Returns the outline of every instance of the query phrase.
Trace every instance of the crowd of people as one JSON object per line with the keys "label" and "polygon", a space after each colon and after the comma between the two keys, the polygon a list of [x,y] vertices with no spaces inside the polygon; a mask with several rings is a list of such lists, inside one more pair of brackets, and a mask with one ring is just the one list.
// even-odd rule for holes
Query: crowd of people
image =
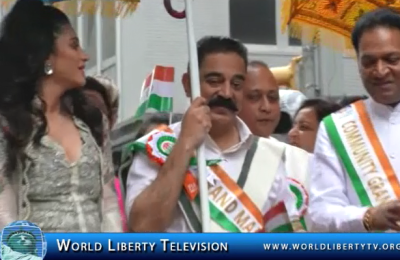
{"label": "crowd of people", "polygon": [[[396,130],[399,124],[400,94],[400,16],[388,9],[379,9],[366,14],[358,20],[352,34],[352,41],[357,54],[360,76],[369,96],[348,96],[337,102],[321,99],[308,99],[298,91],[282,90],[278,85],[268,65],[261,61],[249,61],[246,47],[241,42],[227,37],[207,36],[198,41],[198,50],[201,97],[195,98],[183,116],[156,113],[146,115],[130,147],[128,159],[123,166],[113,163],[110,134],[117,120],[119,94],[115,84],[104,76],[85,77],[85,64],[89,58],[80,46],[78,38],[67,16],[61,11],[38,0],[19,0],[2,22],[0,37],[0,228],[16,220],[28,220],[38,225],[45,232],[202,232],[197,175],[196,149],[204,143],[209,190],[211,232],[367,232],[400,230],[400,185],[397,173],[399,169]],[[182,84],[187,97],[191,97],[190,67],[182,77]]]}

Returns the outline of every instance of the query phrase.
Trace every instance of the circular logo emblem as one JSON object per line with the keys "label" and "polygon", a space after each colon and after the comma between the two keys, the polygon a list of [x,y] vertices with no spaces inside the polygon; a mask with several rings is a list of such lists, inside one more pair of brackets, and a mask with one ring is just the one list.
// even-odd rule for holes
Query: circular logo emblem
{"label": "circular logo emblem", "polygon": [[303,185],[298,181],[292,178],[288,178],[289,183],[291,192],[295,195],[296,199],[296,207],[299,211],[301,215],[305,215],[308,206],[308,202],[309,198],[308,193]]}
{"label": "circular logo emblem", "polygon": [[166,135],[162,136],[157,140],[157,148],[159,152],[165,156],[168,156],[170,153],[175,143],[176,139],[175,137],[171,136],[164,136]]}
{"label": "circular logo emblem", "polygon": [[41,260],[44,258],[47,251],[47,243],[44,235],[40,228],[37,225],[27,221],[17,221],[8,225],[2,230],[0,243],[1,245],[1,260],[14,260],[18,259],[31,260]]}

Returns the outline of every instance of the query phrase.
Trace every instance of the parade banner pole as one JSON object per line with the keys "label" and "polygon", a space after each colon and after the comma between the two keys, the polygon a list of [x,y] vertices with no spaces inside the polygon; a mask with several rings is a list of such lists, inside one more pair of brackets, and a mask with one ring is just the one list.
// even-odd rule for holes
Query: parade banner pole
{"label": "parade banner pole", "polygon": [[[186,22],[188,39],[188,44],[190,63],[190,71],[191,87],[192,99],[196,98],[200,96],[200,82],[198,65],[197,46],[195,37],[194,33],[193,20],[193,15],[192,0],[185,0],[185,11],[181,12],[177,12],[172,9],[171,2],[170,0],[164,0],[164,4],[169,14],[175,18],[180,19],[186,18]],[[204,234],[205,233],[210,232],[210,213],[208,197],[208,191],[206,163],[204,143],[197,149],[198,176],[199,192],[201,207],[202,230]]]}

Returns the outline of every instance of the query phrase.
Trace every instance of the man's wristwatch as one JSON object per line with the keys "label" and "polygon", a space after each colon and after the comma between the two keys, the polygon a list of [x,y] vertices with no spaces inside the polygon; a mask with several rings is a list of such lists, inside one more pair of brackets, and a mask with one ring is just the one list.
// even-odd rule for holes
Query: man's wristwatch
{"label": "man's wristwatch", "polygon": [[363,224],[365,228],[368,232],[372,231],[372,213],[371,215],[372,208],[369,208],[366,212],[363,217]]}

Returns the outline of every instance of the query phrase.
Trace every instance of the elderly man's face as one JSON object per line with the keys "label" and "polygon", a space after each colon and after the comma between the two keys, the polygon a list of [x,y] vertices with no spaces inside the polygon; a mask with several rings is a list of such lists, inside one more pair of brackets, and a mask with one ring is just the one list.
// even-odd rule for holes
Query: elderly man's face
{"label": "elderly man's face", "polygon": [[259,66],[249,67],[244,89],[244,96],[242,105],[242,109],[239,114],[239,116],[249,127],[253,134],[263,137],[269,137],[274,131],[279,122],[280,116],[279,93],[279,88],[271,71],[267,67]]}

